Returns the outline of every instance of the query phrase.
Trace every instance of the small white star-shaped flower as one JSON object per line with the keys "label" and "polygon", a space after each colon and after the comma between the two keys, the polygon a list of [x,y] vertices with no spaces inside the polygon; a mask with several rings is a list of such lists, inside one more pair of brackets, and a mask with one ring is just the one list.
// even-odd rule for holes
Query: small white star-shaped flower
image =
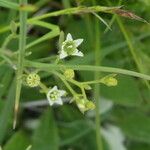
{"label": "small white star-shaped flower", "polygon": [[70,55],[83,57],[84,56],[82,52],[77,49],[77,48],[83,41],[83,39],[81,39],[73,40],[72,35],[69,33],[68,32],[66,39],[62,44],[61,50],[59,55],[60,59],[64,59],[65,57],[70,56]]}
{"label": "small white star-shaped flower", "polygon": [[63,90],[58,90],[57,86],[54,86],[53,88],[48,91],[47,96],[48,101],[51,107],[53,104],[57,104],[62,105],[63,103],[62,99],[60,98],[64,95],[65,95],[66,92]]}

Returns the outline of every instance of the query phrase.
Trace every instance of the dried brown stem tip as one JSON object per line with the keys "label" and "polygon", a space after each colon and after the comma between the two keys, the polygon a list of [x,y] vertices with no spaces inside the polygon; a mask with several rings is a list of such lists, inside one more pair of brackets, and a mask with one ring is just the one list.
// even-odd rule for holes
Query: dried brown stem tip
{"label": "dried brown stem tip", "polygon": [[118,9],[117,9],[113,12],[120,16],[131,19],[139,21],[144,22],[149,24],[146,20],[138,16],[133,13],[126,10]]}

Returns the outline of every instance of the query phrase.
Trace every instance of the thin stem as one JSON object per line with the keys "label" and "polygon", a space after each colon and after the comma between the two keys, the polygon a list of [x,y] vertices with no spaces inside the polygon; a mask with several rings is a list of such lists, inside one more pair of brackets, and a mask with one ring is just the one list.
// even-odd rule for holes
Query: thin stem
{"label": "thin stem", "polygon": [[[111,27],[116,19],[116,16],[118,15],[114,14],[109,24],[109,27]],[[109,30],[109,28],[107,27],[104,32],[106,34]],[[119,6],[121,6],[122,0],[119,0],[118,5]],[[111,3],[107,0],[106,0],[109,5]]]}
{"label": "thin stem", "polygon": [[[94,97],[96,106],[95,111],[95,121],[96,133],[97,149],[99,150],[103,150],[103,146],[101,134],[101,119],[100,119],[101,117],[99,112],[100,108],[99,105],[100,107],[99,99],[100,101],[100,86],[97,84],[95,84],[94,89]],[[100,66],[101,60],[101,54],[100,50],[101,52],[100,37],[100,28],[99,19],[98,21],[96,17],[95,20],[95,64],[96,66]],[[99,78],[100,74],[100,72],[95,71],[94,75],[94,79],[97,80]],[[93,3],[96,4],[96,0],[93,0]]]}
{"label": "thin stem", "polygon": [[[121,7],[111,7],[97,6],[94,6],[90,7],[77,7],[65,9],[52,12],[44,14],[40,16],[35,17],[28,19],[27,23],[28,21],[28,23],[32,22],[36,20],[39,20],[44,19],[50,17],[54,17],[62,15],[68,15],[72,14],[85,13],[98,12],[111,13],[111,14],[115,12],[116,8],[117,9]],[[6,26],[6,27],[0,29],[0,33],[2,33],[10,30],[10,26]],[[15,24],[18,26],[21,24],[17,23]]]}
{"label": "thin stem", "polygon": [[99,78],[99,80],[89,81],[83,82],[81,83],[85,85],[88,84],[93,84],[102,83],[102,82]]}
{"label": "thin stem", "polygon": [[136,77],[147,80],[150,80],[150,75],[148,75],[140,73],[137,72],[124,69],[109,67],[100,66],[84,65],[58,65],[52,64],[40,63],[26,60],[25,62],[25,66],[29,67],[33,67],[38,69],[41,70],[47,71],[48,70],[62,70],[62,68],[77,70],[88,71],[106,72],[120,74],[127,75],[131,76]]}
{"label": "thin stem", "polygon": [[8,59],[10,58],[4,55],[2,53],[0,57],[2,57],[4,60],[6,62],[14,69],[16,70],[16,66],[15,65],[11,60],[12,59]]}
{"label": "thin stem", "polygon": [[17,10],[19,9],[19,5],[17,3],[4,0],[0,0],[0,6],[6,8]]}
{"label": "thin stem", "polygon": [[[19,106],[20,95],[21,91],[22,83],[22,78],[21,78],[23,73],[24,61],[25,52],[26,42],[27,25],[27,12],[23,11],[20,10],[20,27],[19,44],[19,48],[18,63],[17,72],[16,77],[17,75],[16,92],[15,102],[14,119],[13,128],[17,127],[16,126],[17,121],[17,117]],[[20,5],[25,5],[27,4],[27,0],[20,0]]]}
{"label": "thin stem", "polygon": [[83,87],[81,87],[81,89],[84,99],[88,99],[87,98],[85,91]]}
{"label": "thin stem", "polygon": [[7,46],[12,39],[16,37],[16,35],[12,34],[10,34],[5,40],[2,46],[1,50],[5,50]]}
{"label": "thin stem", "polygon": [[81,83],[73,79],[65,79],[67,80],[73,84],[81,88],[82,84],[81,86]]}
{"label": "thin stem", "polygon": [[65,9],[53,12],[47,13],[48,14],[44,14],[40,16],[39,16],[29,19],[29,22],[35,20],[39,20],[44,19],[50,17],[64,15],[76,14],[81,13],[85,13],[98,12],[113,13],[114,11],[115,10],[121,7],[113,7],[97,6],[93,6],[91,7],[77,7]]}
{"label": "thin stem", "polygon": [[[122,32],[124,37],[125,38],[128,45],[130,51],[137,67],[139,71],[139,72],[144,73],[144,70],[139,58],[137,54],[131,41],[132,41],[129,35],[128,34],[128,33],[124,25],[119,17],[116,17],[117,21]],[[145,83],[150,90],[150,85],[146,80]]]}
{"label": "thin stem", "polygon": [[[141,63],[140,59],[137,54],[133,44],[132,43],[132,39],[131,39],[125,26],[121,20],[118,16],[115,16],[115,17],[122,32],[128,46],[133,58],[136,65],[139,71],[139,72],[144,73],[143,65]],[[149,90],[150,88],[150,84],[146,81],[144,81],[146,85],[148,88]],[[123,0],[119,0],[118,6],[119,5],[121,5],[122,1]],[[113,4],[110,2],[110,1],[106,0],[109,5]]]}
{"label": "thin stem", "polygon": [[46,93],[47,93],[49,89],[45,86],[47,85],[44,85],[41,81],[39,85],[42,90]]}
{"label": "thin stem", "polygon": [[62,75],[59,73],[55,71],[52,72],[52,73],[59,77],[64,83],[65,85],[73,96],[77,95],[77,94],[72,88],[63,76],[64,75]]}

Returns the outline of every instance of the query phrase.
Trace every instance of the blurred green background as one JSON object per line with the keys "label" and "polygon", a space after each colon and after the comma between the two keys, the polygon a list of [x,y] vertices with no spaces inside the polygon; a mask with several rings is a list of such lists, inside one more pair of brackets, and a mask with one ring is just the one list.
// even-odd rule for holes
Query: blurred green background
{"label": "blurred green background", "polygon": [[[49,107],[44,94],[40,94],[36,88],[32,89],[24,86],[21,95],[20,109],[17,130],[12,129],[14,103],[15,91],[15,75],[11,65],[4,64],[0,66],[0,144],[4,150],[24,150],[30,145],[32,145],[31,150],[97,150],[95,130],[95,111],[90,111],[83,116],[75,105],[67,103],[60,107]],[[112,14],[98,13],[108,24],[112,23],[111,30],[107,30],[105,25],[92,14],[81,14],[75,15],[67,15],[49,18],[44,21],[57,25],[66,34],[71,33],[74,39],[83,37],[84,41],[81,48],[86,57],[69,59],[65,63],[74,64],[84,64],[93,65],[95,60],[94,58],[95,42],[97,39],[101,45],[100,56],[101,65],[127,69],[148,74],[150,74],[150,25],[137,21],[131,19],[115,17]],[[107,87],[101,84],[100,91],[100,106],[101,126],[101,131],[103,139],[104,150],[150,150],[150,91],[143,80],[136,78],[120,75],[118,75],[118,86],[114,87]],[[28,17],[31,17],[58,10],[73,7],[80,5],[85,6],[99,5],[106,6],[117,6],[119,1],[107,0],[95,1],[89,0],[30,0],[28,2],[38,7],[37,12],[29,13]],[[27,59],[38,61],[42,58],[48,57],[58,52],[58,37],[43,42],[29,49],[32,53]],[[150,22],[150,0],[132,0],[128,1],[122,0],[123,8],[132,12]],[[17,22],[19,17],[17,11],[0,8],[0,31],[13,20]],[[29,26],[27,40],[29,42],[42,36],[48,31],[40,27]],[[60,88],[65,88],[63,84],[56,78],[41,72],[43,82],[47,85],[59,85]],[[76,79],[82,81],[93,80],[94,74],[90,72],[82,72],[76,72]],[[18,50],[18,40],[12,40],[8,47],[12,51]],[[99,20],[99,26],[100,34],[96,37],[95,21]],[[10,32],[4,32],[0,36],[1,45]],[[93,94],[91,89],[87,95],[92,99]],[[140,65],[135,61],[135,57],[139,60]],[[51,59],[46,62],[51,62]],[[101,74],[103,77],[105,74]],[[17,0],[12,1],[17,2]]]}

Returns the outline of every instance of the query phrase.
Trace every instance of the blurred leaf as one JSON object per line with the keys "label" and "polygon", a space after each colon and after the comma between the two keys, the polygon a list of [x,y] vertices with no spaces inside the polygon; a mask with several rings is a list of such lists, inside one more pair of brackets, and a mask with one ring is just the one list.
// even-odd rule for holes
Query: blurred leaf
{"label": "blurred leaf", "polygon": [[16,132],[6,144],[4,147],[4,150],[25,150],[30,143],[29,140],[30,142],[29,137],[24,133],[26,132],[21,131],[17,131],[19,132]]}
{"label": "blurred leaf", "polygon": [[116,109],[118,110],[114,110],[114,112],[115,116],[114,116],[117,123],[123,131],[128,138],[133,140],[143,142],[150,143],[150,119],[147,115],[142,113],[137,110],[127,110]]}
{"label": "blurred leaf", "polygon": [[19,6],[17,3],[12,2],[5,0],[0,0],[0,7],[2,7],[12,9],[18,10]]}
{"label": "blurred leaf", "polygon": [[72,144],[73,143],[81,138],[82,140],[82,138],[93,130],[93,128],[92,124],[89,123],[91,122],[84,120],[80,120],[78,121],[69,122],[67,123],[68,122],[64,123],[66,122],[59,124],[61,125],[60,127],[60,131],[59,129],[61,136],[61,146],[64,145]]}
{"label": "blurred leaf", "polygon": [[135,82],[134,78],[128,77],[119,77],[117,79],[118,81],[118,85],[115,87],[107,87],[102,85],[101,88],[101,92],[102,96],[113,101],[114,103],[127,106],[140,106],[140,105],[142,101],[141,95],[140,94],[140,90],[138,88],[136,81]]}
{"label": "blurred leaf", "polygon": [[14,95],[15,91],[14,91],[15,89],[14,82],[12,82],[10,89],[8,93],[8,95],[4,106],[1,112],[0,117],[0,144],[2,143],[4,139],[6,134],[8,131],[9,124],[13,113],[14,102],[15,98],[15,93]]}
{"label": "blurred leaf", "polygon": [[[96,149],[95,136],[95,132],[93,122],[85,118],[87,117],[84,115],[75,107],[67,105],[63,105],[65,106],[59,108],[58,113],[59,123],[59,127],[60,139],[61,139],[60,144],[62,147],[69,146],[79,150],[87,150]],[[78,143],[77,145],[74,143]]]}
{"label": "blurred leaf", "polygon": [[43,115],[41,118],[41,119],[40,123],[33,136],[33,142],[32,146],[33,144],[32,150],[58,150],[59,148],[59,138],[57,130],[57,128],[53,115],[52,110],[47,110]]}
{"label": "blurred leaf", "polygon": [[1,112],[3,109],[5,103],[1,100],[0,101],[0,115],[1,113]]}
{"label": "blurred leaf", "polygon": [[64,121],[65,120],[67,122],[71,122],[75,120],[77,120],[84,119],[84,115],[82,114],[81,113],[76,106],[74,108],[73,105],[69,106],[68,105],[64,105],[64,106],[59,108],[58,112],[61,112],[57,115],[59,115],[59,120]]}
{"label": "blurred leaf", "polygon": [[128,146],[128,150],[149,150],[150,148],[150,144],[144,143],[137,142],[139,143],[137,143],[133,142],[129,144],[131,145]]}
{"label": "blurred leaf", "polygon": [[7,71],[8,72],[5,72],[1,80],[0,81],[1,86],[0,87],[0,99],[8,89],[8,88],[10,84],[11,81],[12,83],[12,79],[13,71],[11,69],[7,68],[6,67]]}

